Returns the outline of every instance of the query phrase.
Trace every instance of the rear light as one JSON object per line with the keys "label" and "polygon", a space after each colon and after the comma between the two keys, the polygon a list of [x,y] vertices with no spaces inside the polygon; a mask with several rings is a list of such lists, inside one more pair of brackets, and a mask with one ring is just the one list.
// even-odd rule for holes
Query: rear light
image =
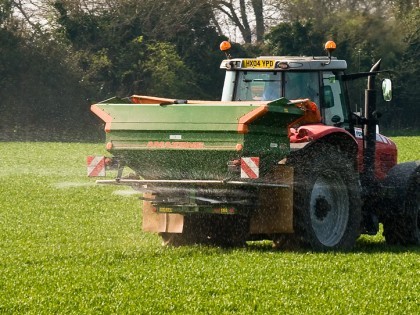
{"label": "rear light", "polygon": [[243,145],[241,144],[236,144],[236,145],[235,147],[236,151],[240,152],[238,151],[242,151],[243,147]]}
{"label": "rear light", "polygon": [[112,142],[108,142],[106,145],[106,149],[108,150],[112,150],[113,146]]}
{"label": "rear light", "polygon": [[111,166],[113,164],[113,160],[110,158],[106,157],[105,160],[105,165],[107,166]]}
{"label": "rear light", "polygon": [[240,166],[241,162],[241,160],[239,159],[235,160],[230,161],[231,164],[236,166]]}
{"label": "rear light", "polygon": [[238,160],[234,160],[228,161],[227,165],[228,167],[228,172],[236,174],[238,174],[240,173],[240,169],[241,161],[240,159],[236,159]]}

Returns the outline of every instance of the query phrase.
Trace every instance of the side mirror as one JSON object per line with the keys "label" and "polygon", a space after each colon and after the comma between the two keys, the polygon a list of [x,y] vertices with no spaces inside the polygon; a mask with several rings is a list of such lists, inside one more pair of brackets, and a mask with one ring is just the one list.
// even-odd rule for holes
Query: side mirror
{"label": "side mirror", "polygon": [[392,81],[389,79],[384,79],[382,82],[382,87],[383,97],[385,101],[391,101],[392,99]]}

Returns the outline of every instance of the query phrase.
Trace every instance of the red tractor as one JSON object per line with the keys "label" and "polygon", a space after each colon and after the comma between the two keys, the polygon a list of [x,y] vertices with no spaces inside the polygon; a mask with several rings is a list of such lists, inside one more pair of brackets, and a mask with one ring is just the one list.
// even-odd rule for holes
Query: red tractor
{"label": "red tractor", "polygon": [[[241,244],[247,240],[271,239],[278,246],[289,240],[309,245],[314,250],[351,249],[360,234],[376,234],[379,230],[379,222],[383,223],[385,237],[388,244],[420,244],[420,188],[420,161],[397,164],[397,148],[391,140],[377,132],[378,118],[376,103],[375,77],[380,73],[380,61],[373,66],[369,72],[346,74],[347,62],[330,56],[336,45],[332,42],[327,43],[328,56],[314,57],[285,57],[231,58],[228,52],[230,45],[225,42],[221,46],[228,58],[220,65],[226,72],[222,100],[217,102],[181,100],[135,95],[127,99],[111,99],[92,106],[92,111],[104,120],[107,134],[107,148],[122,165],[127,165],[137,174],[133,177],[98,182],[109,184],[125,184],[144,192],[143,217],[143,230],[160,233],[165,243],[180,244],[211,242],[219,244]],[[364,116],[351,112],[347,82],[367,77]],[[382,83],[384,99],[390,101],[392,95],[391,80],[385,79]]]}

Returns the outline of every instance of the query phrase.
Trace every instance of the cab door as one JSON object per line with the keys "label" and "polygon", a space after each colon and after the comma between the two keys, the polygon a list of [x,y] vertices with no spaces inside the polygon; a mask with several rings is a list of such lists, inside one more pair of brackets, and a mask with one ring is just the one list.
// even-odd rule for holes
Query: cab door
{"label": "cab door", "polygon": [[331,71],[322,71],[321,98],[321,113],[324,124],[331,126],[342,127],[348,130],[350,129],[350,126],[348,116],[349,112],[344,91],[345,91],[344,85],[337,74]]}

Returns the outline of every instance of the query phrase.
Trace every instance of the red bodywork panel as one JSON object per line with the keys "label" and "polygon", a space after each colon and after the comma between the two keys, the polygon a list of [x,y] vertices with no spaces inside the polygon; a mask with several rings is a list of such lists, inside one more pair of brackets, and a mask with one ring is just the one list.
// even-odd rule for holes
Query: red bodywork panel
{"label": "red bodywork panel", "polygon": [[[394,142],[388,138],[378,133],[376,135],[375,169],[375,177],[379,180],[383,180],[386,176],[390,169],[397,164],[397,148]],[[359,172],[363,172],[363,131],[359,128],[355,128],[356,138],[358,145],[358,158]]]}
{"label": "red bodywork panel", "polygon": [[336,127],[330,126],[325,125],[321,123],[316,124],[310,124],[302,126],[296,129],[290,128],[290,143],[299,143],[315,141],[320,139],[328,135],[337,134],[346,134],[356,142],[353,135],[352,135],[344,129]]}
{"label": "red bodywork panel", "polygon": [[[355,135],[353,135],[344,129],[336,127],[324,125],[320,123],[318,124],[311,124],[302,126],[296,129],[290,128],[290,143],[307,143],[319,140],[327,136],[336,135],[346,136],[354,140],[358,148],[358,157],[357,155],[359,173],[363,172],[363,131],[359,128],[355,128]],[[375,177],[379,180],[383,180],[390,169],[397,164],[397,148],[394,142],[393,142],[388,138],[377,133],[376,136],[376,147],[375,170]]]}

